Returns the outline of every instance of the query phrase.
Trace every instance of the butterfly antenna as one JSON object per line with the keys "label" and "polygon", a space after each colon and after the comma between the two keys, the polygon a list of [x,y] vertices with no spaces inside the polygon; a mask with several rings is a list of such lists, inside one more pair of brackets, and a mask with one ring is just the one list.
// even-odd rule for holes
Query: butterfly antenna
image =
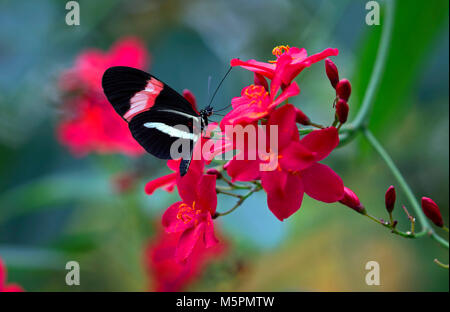
{"label": "butterfly antenna", "polygon": [[210,93],[210,89],[212,77],[211,75],[209,76],[208,77],[208,90],[207,88],[208,93],[206,94],[208,94],[208,98],[210,98],[211,94]]}
{"label": "butterfly antenna", "polygon": [[[213,94],[213,95],[208,105],[208,107],[212,104],[213,100],[219,89],[230,72],[231,72],[232,68],[231,65],[230,67],[220,82],[215,91]],[[227,105],[226,109],[228,107]],[[222,108],[221,110],[223,110]]]}

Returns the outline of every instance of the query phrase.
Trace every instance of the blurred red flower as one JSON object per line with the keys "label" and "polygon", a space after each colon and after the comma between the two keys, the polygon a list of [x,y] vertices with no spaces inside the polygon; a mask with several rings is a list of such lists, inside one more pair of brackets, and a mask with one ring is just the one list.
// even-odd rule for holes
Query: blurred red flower
{"label": "blurred red flower", "polygon": [[171,292],[182,291],[199,277],[204,270],[207,264],[212,260],[221,257],[226,250],[226,246],[223,242],[211,248],[206,248],[205,244],[201,241],[196,244],[189,258],[183,264],[175,260],[175,251],[181,236],[182,232],[173,233],[169,234],[160,229],[156,238],[147,245],[145,256],[146,266],[153,280],[152,288],[156,291],[167,291]]}
{"label": "blurred red flower", "polygon": [[7,278],[7,274],[6,267],[3,262],[1,258],[0,259],[0,292],[22,292],[24,291],[22,287],[16,284],[10,283],[12,284],[6,284]]}
{"label": "blurred red flower", "polygon": [[78,56],[73,67],[61,75],[59,85],[65,99],[64,106],[67,114],[62,119],[57,128],[57,135],[61,143],[67,146],[74,155],[84,155],[91,152],[104,153],[123,153],[129,155],[140,155],[144,151],[132,137],[126,123],[115,112],[104,95],[101,86],[101,79],[104,72],[108,67],[123,65],[143,69],[147,67],[149,57],[143,43],[134,38],[124,38],[112,46],[109,52],[105,52],[95,49],[89,49]]}

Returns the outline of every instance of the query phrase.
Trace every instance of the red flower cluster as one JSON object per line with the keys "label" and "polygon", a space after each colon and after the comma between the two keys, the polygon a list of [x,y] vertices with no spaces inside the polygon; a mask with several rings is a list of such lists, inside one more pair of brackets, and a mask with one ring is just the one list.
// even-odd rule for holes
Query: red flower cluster
{"label": "red flower cluster", "polygon": [[[333,127],[326,128],[314,131],[300,139],[297,123],[308,124],[310,120],[301,111],[290,104],[286,104],[278,108],[282,103],[287,103],[289,98],[298,94],[300,90],[294,79],[307,67],[330,56],[339,54],[337,49],[327,49],[315,55],[307,56],[306,50],[287,46],[280,46],[273,49],[272,53],[276,56],[276,60],[266,63],[253,60],[243,61],[236,59],[231,60],[231,66],[240,66],[255,73],[255,84],[244,88],[241,92],[241,96],[232,100],[233,110],[224,117],[221,123],[223,129],[226,125],[247,124],[260,122],[269,128],[276,125],[278,132],[278,149],[269,151],[269,156],[259,157],[255,160],[242,159],[239,154],[226,164],[225,168],[233,181],[248,181],[260,179],[263,187],[267,194],[269,208],[279,220],[285,220],[300,208],[304,193],[317,200],[329,203],[338,201],[344,197],[344,187],[341,178],[329,167],[318,162],[328,156],[339,143],[338,130]],[[278,164],[276,170],[261,170],[263,164],[272,161],[274,157],[278,157]],[[267,141],[271,131],[266,131]],[[270,88],[267,82],[264,76],[270,80]],[[249,153],[246,149],[240,153]],[[281,88],[281,95],[277,95]]]}
{"label": "red flower cluster", "polygon": [[103,93],[101,85],[102,74],[108,67],[121,65],[144,69],[148,66],[149,57],[144,45],[137,38],[124,38],[113,45],[109,51],[105,52],[95,49],[89,49],[78,56],[73,67],[61,75],[59,85],[65,99],[65,115],[60,122],[57,129],[57,135],[61,143],[65,145],[76,155],[84,155],[91,152],[104,153],[123,153],[129,155],[140,155],[143,150],[130,134],[126,123],[114,111]]}
{"label": "red flower cluster", "polygon": [[[197,247],[208,248],[218,243],[214,233],[213,219],[217,216],[216,209],[217,204],[216,179],[223,178],[224,171],[231,177],[231,181],[224,180],[231,185],[239,181],[261,186],[267,194],[268,207],[279,220],[285,220],[300,208],[304,193],[317,200],[328,203],[340,202],[362,213],[364,209],[356,195],[350,189],[345,188],[341,178],[329,167],[321,163],[339,144],[338,130],[334,126],[318,128],[301,138],[298,125],[311,125],[310,120],[301,110],[288,103],[289,98],[299,94],[300,90],[294,79],[307,67],[330,56],[339,54],[337,49],[327,49],[315,55],[307,56],[306,51],[295,47],[281,46],[272,50],[277,59],[266,63],[253,60],[243,61],[236,59],[231,60],[231,66],[240,66],[254,72],[254,84],[244,87],[239,97],[233,98],[231,103],[233,108],[223,119],[220,124],[222,143],[232,144],[231,148],[240,151],[221,168],[206,168],[210,157],[202,154],[202,158],[192,160],[188,173],[182,178],[178,172],[179,161],[169,160],[166,164],[173,172],[147,183],[145,190],[150,196],[160,186],[170,192],[177,186],[181,200],[169,206],[162,218],[162,224],[165,230],[171,237],[171,246],[175,246],[170,255],[177,264],[191,263],[196,254]],[[249,158],[250,148],[239,149],[227,133],[226,128],[236,126],[245,127],[250,125],[262,130],[255,133],[258,150],[261,142],[267,143],[275,136],[278,145],[274,149],[264,147],[264,153],[259,153],[255,159]],[[202,149],[210,140],[202,140],[194,147]],[[228,144],[223,150],[217,149],[209,155],[215,155],[230,149]],[[274,168],[269,168],[274,159],[276,164]]]}
{"label": "red flower cluster", "polygon": [[6,284],[7,278],[7,274],[6,267],[2,261],[1,257],[0,259],[0,292],[22,292],[24,291],[22,287],[16,284]]}

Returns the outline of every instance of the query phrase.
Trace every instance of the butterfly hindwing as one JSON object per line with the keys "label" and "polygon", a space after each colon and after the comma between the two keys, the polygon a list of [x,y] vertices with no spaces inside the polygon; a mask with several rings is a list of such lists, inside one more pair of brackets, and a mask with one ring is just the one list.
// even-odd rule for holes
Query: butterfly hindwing
{"label": "butterfly hindwing", "polygon": [[177,141],[184,146],[188,146],[191,150],[194,144],[197,140],[196,135],[193,130],[192,121],[187,117],[162,110],[157,110],[155,109],[139,114],[130,121],[129,126],[131,133],[140,145],[144,147],[146,151],[155,156],[162,159],[172,159],[170,151],[176,140]]}

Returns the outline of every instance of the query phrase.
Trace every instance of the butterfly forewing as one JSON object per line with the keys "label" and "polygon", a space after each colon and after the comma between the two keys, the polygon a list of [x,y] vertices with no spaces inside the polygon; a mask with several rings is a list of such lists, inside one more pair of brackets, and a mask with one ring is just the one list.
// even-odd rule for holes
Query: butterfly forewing
{"label": "butterfly forewing", "polygon": [[[153,76],[143,71],[134,68],[119,66],[110,68],[103,74],[102,85],[106,96],[118,114],[129,123],[129,127],[133,136],[146,151],[155,156],[164,159],[171,159],[171,149],[175,140],[180,140],[184,146],[190,146],[190,153],[182,158],[187,160],[198,137],[198,131],[194,131],[195,124],[200,124],[200,117],[196,110],[185,98]],[[189,163],[183,162],[186,172]]]}

